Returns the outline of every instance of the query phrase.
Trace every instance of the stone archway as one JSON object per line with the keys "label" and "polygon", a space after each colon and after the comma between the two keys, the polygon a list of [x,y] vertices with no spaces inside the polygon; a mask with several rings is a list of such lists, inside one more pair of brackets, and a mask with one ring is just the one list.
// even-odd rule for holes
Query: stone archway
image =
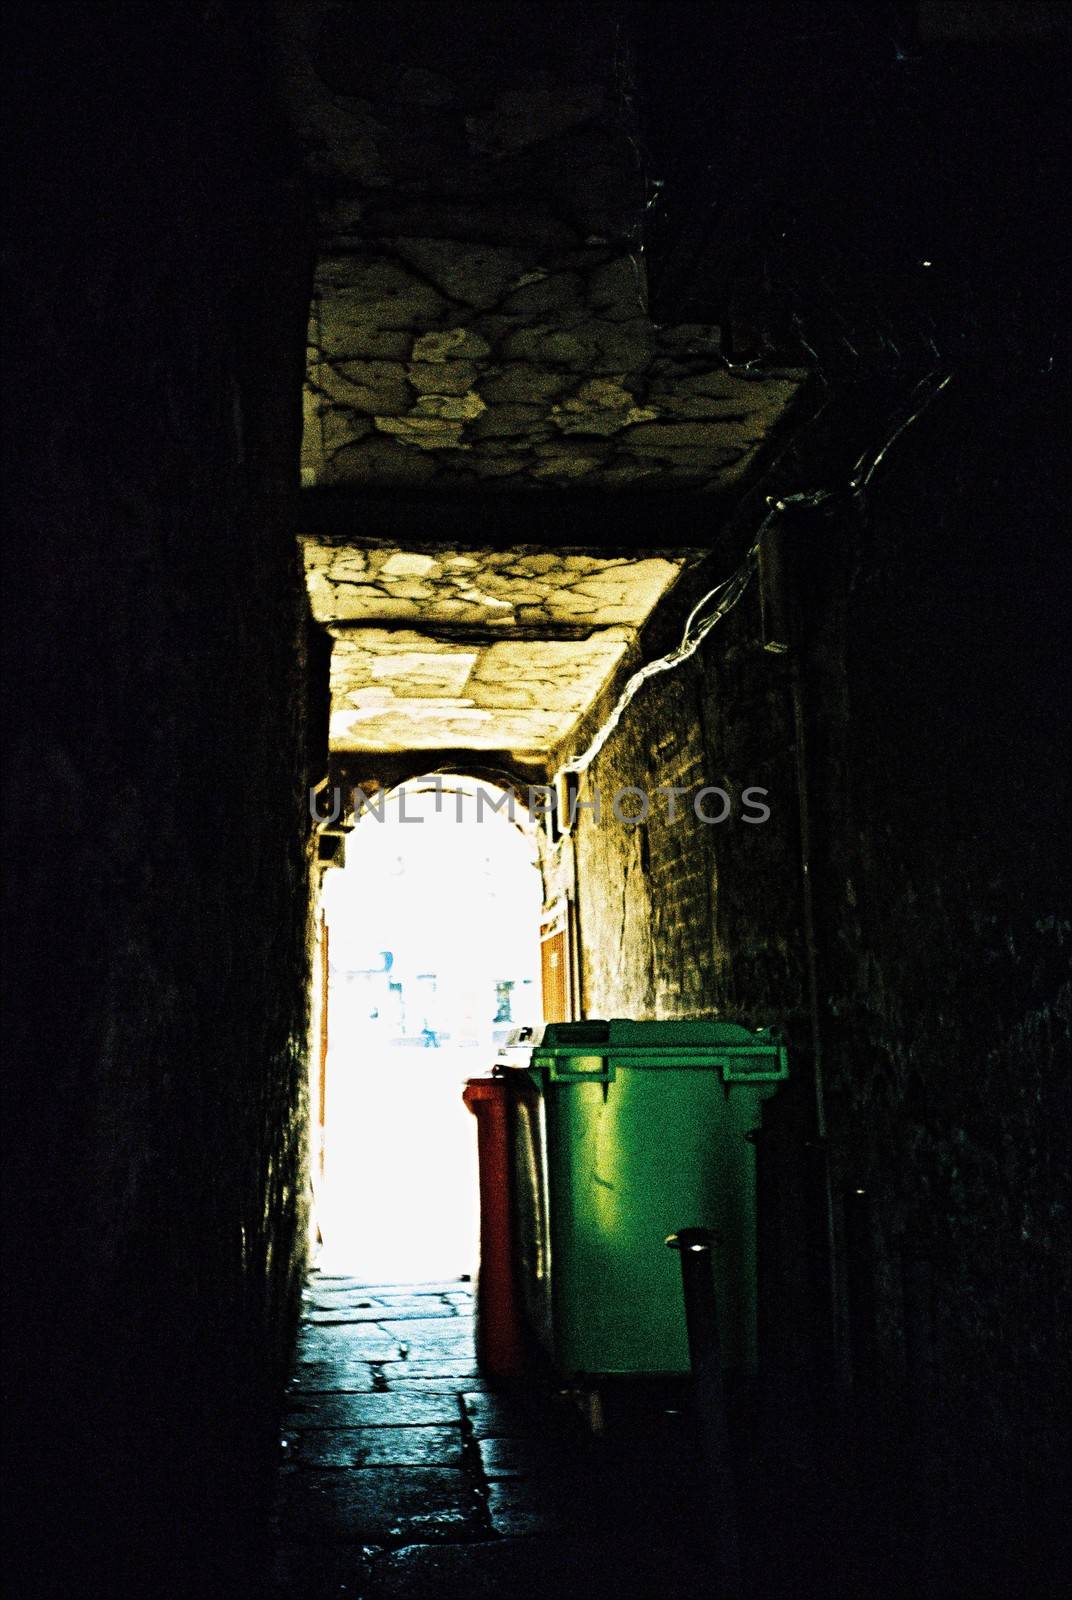
{"label": "stone archway", "polygon": [[475,1268],[476,1188],[474,1132],[460,1095],[465,1078],[486,1071],[514,1025],[536,1023],[540,1017],[539,926],[543,899],[542,834],[514,793],[468,775],[434,773],[379,789],[350,828],[345,869],[327,872],[322,897],[330,939],[327,1038],[319,1113],[324,1125],[324,1161],[317,1202],[324,1268],[381,1282],[456,1277]]}

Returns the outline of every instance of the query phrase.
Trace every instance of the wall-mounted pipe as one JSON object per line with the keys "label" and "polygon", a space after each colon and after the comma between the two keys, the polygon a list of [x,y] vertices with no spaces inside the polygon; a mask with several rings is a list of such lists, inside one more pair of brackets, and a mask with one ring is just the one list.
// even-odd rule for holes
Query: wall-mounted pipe
{"label": "wall-mounted pipe", "polygon": [[762,636],[765,651],[787,656],[792,717],[801,883],[801,917],[812,1068],[814,1135],[811,1145],[822,1236],[821,1285],[829,1371],[841,1372],[840,1295],[833,1194],[829,1157],[817,947],[814,906],[812,832],[804,685],[801,661],[801,628],[794,586],[791,580],[785,518],[776,518],[766,526],[759,541],[758,560]]}

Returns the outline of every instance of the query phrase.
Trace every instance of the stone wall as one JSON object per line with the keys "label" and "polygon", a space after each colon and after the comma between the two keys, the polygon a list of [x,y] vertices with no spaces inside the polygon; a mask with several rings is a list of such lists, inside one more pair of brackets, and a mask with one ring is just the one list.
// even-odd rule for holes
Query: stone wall
{"label": "stone wall", "polygon": [[[1068,1308],[1067,1187],[1063,1164],[1070,1017],[1066,752],[1058,734],[1068,708],[1060,618],[1068,571],[1046,378],[1021,385],[1015,435],[989,402],[997,373],[966,370],[890,455],[867,506],[786,523],[804,632],[802,667],[811,808],[820,1020],[837,1225],[843,1229],[843,1197],[864,1189],[871,1212],[852,1270],[873,1282],[880,1392],[926,1399],[929,1478],[914,1491],[945,1509],[939,1547],[964,1555],[956,1528],[970,1528],[978,1593],[996,1593],[1046,1545],[1059,1497]],[[644,688],[583,784],[604,794],[603,824],[582,813],[577,835],[586,1011],[589,1016],[722,1016],[787,1027],[798,1081],[793,1140],[811,1138],[811,1062],[789,657],[764,653],[756,584],[690,664]],[[606,815],[606,799],[623,785],[722,785],[735,803],[725,823],[705,827],[686,811],[673,826],[660,799],[645,826],[627,830]],[[758,827],[741,821],[740,790],[749,783],[769,787],[770,821]],[[791,1320],[785,1284],[767,1284],[767,1293]],[[800,1325],[773,1340],[781,1352],[804,1332]],[[808,1248],[801,1221],[792,1250]]]}
{"label": "stone wall", "polygon": [[308,267],[300,190],[269,94],[260,7],[102,4],[28,6],[13,20],[16,206],[11,263],[6,486],[13,502],[7,597],[5,1204],[8,1579],[22,1596],[238,1595],[257,1548],[304,1243],[303,1074],[308,898],[305,604],[300,562],[280,501],[297,477]]}

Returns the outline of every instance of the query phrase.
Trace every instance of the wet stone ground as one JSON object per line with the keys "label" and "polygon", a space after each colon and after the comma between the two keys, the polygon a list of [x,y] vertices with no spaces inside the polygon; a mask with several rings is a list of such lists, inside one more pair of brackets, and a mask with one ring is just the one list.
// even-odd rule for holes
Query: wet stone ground
{"label": "wet stone ground", "polygon": [[[601,1381],[602,1431],[593,1432],[589,1396],[538,1364],[521,1380],[492,1381],[481,1375],[474,1353],[473,1295],[467,1281],[384,1287],[317,1273],[310,1279],[280,1445],[281,1463],[274,1521],[274,1571],[263,1600],[665,1600],[729,1600],[716,1536],[721,1517],[698,1452],[687,1379]],[[956,1528],[954,1510],[930,1492],[927,1464],[934,1451],[912,1405],[863,1395],[854,1411],[787,1373],[757,1378],[726,1378],[727,1418],[741,1549],[741,1594],[745,1600],[943,1600],[955,1594],[999,1600],[1012,1593],[1064,1594],[1064,1587],[1022,1586],[992,1572],[978,1522]]]}
{"label": "wet stone ground", "polygon": [[348,1278],[314,1275],[306,1292],[304,1320],[281,1442],[282,1461],[275,1518],[276,1556],[271,1600],[318,1600],[330,1596],[366,1600],[478,1600],[484,1596],[552,1599],[715,1595],[710,1557],[701,1554],[700,1513],[694,1505],[695,1455],[680,1395],[631,1385],[627,1404],[606,1393],[605,1430],[594,1435],[581,1401],[550,1374],[494,1384],[481,1377],[474,1356],[472,1295],[468,1283],[447,1282],[401,1287],[369,1286]]}

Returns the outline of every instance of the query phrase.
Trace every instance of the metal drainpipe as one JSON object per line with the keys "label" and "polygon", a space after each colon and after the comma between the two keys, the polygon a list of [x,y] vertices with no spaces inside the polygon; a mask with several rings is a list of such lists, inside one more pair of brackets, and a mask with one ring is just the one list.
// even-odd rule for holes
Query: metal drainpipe
{"label": "metal drainpipe", "polygon": [[561,848],[570,852],[569,872],[570,886],[566,893],[566,947],[569,960],[568,976],[570,1020],[581,1020],[586,1016],[585,1001],[584,968],[580,905],[580,880],[578,811],[576,820],[566,826],[561,819],[569,821],[580,778],[573,774],[557,774],[555,780],[555,811],[559,819]]}
{"label": "metal drainpipe", "polygon": [[758,567],[763,645],[767,651],[788,656],[794,732],[795,777],[797,790],[801,871],[801,903],[810,1035],[813,1064],[814,1147],[819,1160],[828,1297],[828,1333],[831,1373],[841,1372],[838,1270],[833,1198],[828,1145],[812,872],[812,850],[803,677],[801,667],[800,626],[787,575],[784,526],[779,519],[766,530],[760,545]]}
{"label": "metal drainpipe", "polygon": [[578,836],[574,832],[570,841],[573,868],[572,877],[573,895],[567,899],[567,949],[572,967],[571,984],[573,990],[571,1009],[575,1012],[574,1020],[583,1020],[586,1016],[584,973],[584,955],[582,939],[580,901],[580,870],[578,844]]}

